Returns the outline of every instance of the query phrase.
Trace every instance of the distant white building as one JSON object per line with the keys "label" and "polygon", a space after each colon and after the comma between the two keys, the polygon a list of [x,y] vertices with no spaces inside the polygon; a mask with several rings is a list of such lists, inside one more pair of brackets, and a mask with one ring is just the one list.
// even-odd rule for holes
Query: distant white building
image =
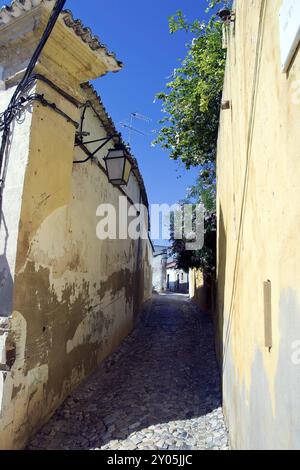
{"label": "distant white building", "polygon": [[178,269],[176,260],[172,257],[169,257],[168,251],[168,247],[164,246],[154,245],[154,251],[152,264],[153,278],[153,291],[159,293],[167,291],[188,294],[189,292],[189,274],[182,269]]}
{"label": "distant white building", "polygon": [[167,262],[167,290],[174,292],[183,293],[189,294],[189,274],[183,270],[177,268],[176,260],[172,259]]}
{"label": "distant white building", "polygon": [[166,291],[167,287],[167,271],[168,251],[168,247],[163,246],[159,246],[155,245],[154,248],[153,259],[152,263],[153,277],[153,291],[160,293]]}

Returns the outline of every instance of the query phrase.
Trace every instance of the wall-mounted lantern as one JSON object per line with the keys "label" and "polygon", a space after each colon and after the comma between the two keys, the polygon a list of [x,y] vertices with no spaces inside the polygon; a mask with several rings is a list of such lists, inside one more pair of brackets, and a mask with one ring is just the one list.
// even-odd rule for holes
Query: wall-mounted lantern
{"label": "wall-mounted lantern", "polygon": [[115,148],[109,150],[107,157],[104,158],[104,160],[106,167],[108,178],[111,184],[115,186],[127,186],[132,169],[132,164],[127,151],[125,147],[120,145]]}
{"label": "wall-mounted lantern", "polygon": [[[103,159],[105,163],[107,176],[110,183],[115,186],[127,186],[133,166],[132,159],[126,147],[122,142],[121,134],[112,134],[102,138],[84,141],[84,137],[89,136],[89,132],[84,131],[83,127],[86,111],[90,106],[94,111],[97,114],[92,105],[89,101],[85,103],[83,112],[81,118],[80,130],[76,134],[75,146],[79,146],[84,151],[87,156],[88,157],[82,160],[77,160],[72,163],[77,164],[82,164],[94,159],[99,151],[100,152],[111,140],[117,141],[114,148],[111,148],[108,152],[107,156]],[[94,150],[90,151],[87,147],[88,144],[96,144],[97,143],[101,144]]]}
{"label": "wall-mounted lantern", "polygon": [[233,11],[226,7],[225,7],[218,11],[217,15],[218,15],[222,22],[227,23],[235,20],[235,16]]}

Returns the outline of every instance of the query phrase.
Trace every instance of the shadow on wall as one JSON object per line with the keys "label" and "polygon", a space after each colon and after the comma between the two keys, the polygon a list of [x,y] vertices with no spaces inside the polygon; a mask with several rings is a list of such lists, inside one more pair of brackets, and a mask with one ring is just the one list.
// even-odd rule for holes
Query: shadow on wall
{"label": "shadow on wall", "polygon": [[134,323],[136,322],[143,302],[145,285],[144,278],[145,265],[143,260],[142,245],[141,239],[139,237],[137,244],[137,251],[135,272],[134,276],[133,289],[133,313]]}
{"label": "shadow on wall", "polygon": [[169,282],[167,291],[173,293],[184,294],[188,294],[189,292],[189,284],[187,283],[181,283],[178,281],[174,282]]}
{"label": "shadow on wall", "polygon": [[208,312],[211,311],[212,306],[211,297],[211,289],[208,283],[207,279],[204,274],[200,271],[195,270],[193,278],[194,283],[193,290],[194,294],[192,300],[197,303],[198,306],[203,310]]}
{"label": "shadow on wall", "polygon": [[225,289],[226,273],[227,251],[227,243],[226,228],[225,230],[223,211],[220,204],[219,209],[218,236],[218,262],[217,271],[217,290],[216,321],[215,323],[216,327],[216,347],[219,364],[222,365],[223,361],[223,337],[224,315],[224,301]]}
{"label": "shadow on wall", "polygon": [[246,391],[244,384],[238,385],[240,380],[237,374],[232,349],[229,348],[226,359],[226,373],[224,377],[224,388],[225,406],[231,437],[232,449],[243,450],[298,450],[300,446],[300,412],[299,397],[300,375],[300,342],[299,338],[300,326],[300,307],[298,291],[291,289],[287,289],[281,292],[279,308],[280,312],[279,319],[279,325],[280,337],[278,359],[275,382],[271,381],[265,366],[264,354],[257,346],[251,369],[251,382],[250,392]]}
{"label": "shadow on wall", "polygon": [[3,252],[0,256],[0,317],[7,317],[11,314],[13,306],[12,304],[13,294],[13,280],[10,269],[7,259],[6,252],[7,254],[7,245],[9,236],[7,227],[3,213],[2,212],[1,219],[1,225],[4,231],[4,243]]}

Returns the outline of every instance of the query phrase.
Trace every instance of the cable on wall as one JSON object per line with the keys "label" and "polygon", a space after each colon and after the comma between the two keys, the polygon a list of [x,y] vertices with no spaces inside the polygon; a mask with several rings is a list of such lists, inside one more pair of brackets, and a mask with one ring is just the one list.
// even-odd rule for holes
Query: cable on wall
{"label": "cable on wall", "polygon": [[234,314],[234,304],[237,285],[237,281],[240,264],[240,259],[242,244],[243,230],[247,203],[249,176],[249,170],[251,157],[255,119],[256,108],[262,58],[262,51],[265,28],[265,21],[267,6],[267,0],[262,0],[260,10],[258,30],[254,71],[254,77],[252,87],[250,114],[247,136],[246,162],[244,180],[242,200],[239,225],[238,239],[235,260],[232,289],[231,295],[229,312],[223,348],[223,373],[224,373],[226,366],[232,327]]}
{"label": "cable on wall", "polygon": [[0,226],[2,219],[2,202],[3,190],[5,182],[5,154],[7,149],[12,122],[19,117],[27,100],[26,95],[36,78],[32,75],[37,62],[52,32],[60,14],[64,7],[66,0],[57,0],[51,14],[44,32],[40,40],[28,65],[24,75],[17,87],[12,97],[6,110],[0,114],[0,132],[2,132],[2,136],[0,150],[0,211],[1,215],[0,220]]}

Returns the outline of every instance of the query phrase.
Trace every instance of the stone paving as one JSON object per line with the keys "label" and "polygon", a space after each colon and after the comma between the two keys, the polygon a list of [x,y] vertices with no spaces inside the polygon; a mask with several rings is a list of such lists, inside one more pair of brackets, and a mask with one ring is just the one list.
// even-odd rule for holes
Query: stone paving
{"label": "stone paving", "polygon": [[228,438],[222,414],[219,377],[213,345],[213,328],[209,316],[201,312],[184,296],[176,295],[154,296],[151,307],[141,315],[139,322],[132,334],[124,341],[118,350],[103,363],[101,367],[70,396],[52,418],[29,444],[28,449],[90,449],[113,450],[228,450]]}

